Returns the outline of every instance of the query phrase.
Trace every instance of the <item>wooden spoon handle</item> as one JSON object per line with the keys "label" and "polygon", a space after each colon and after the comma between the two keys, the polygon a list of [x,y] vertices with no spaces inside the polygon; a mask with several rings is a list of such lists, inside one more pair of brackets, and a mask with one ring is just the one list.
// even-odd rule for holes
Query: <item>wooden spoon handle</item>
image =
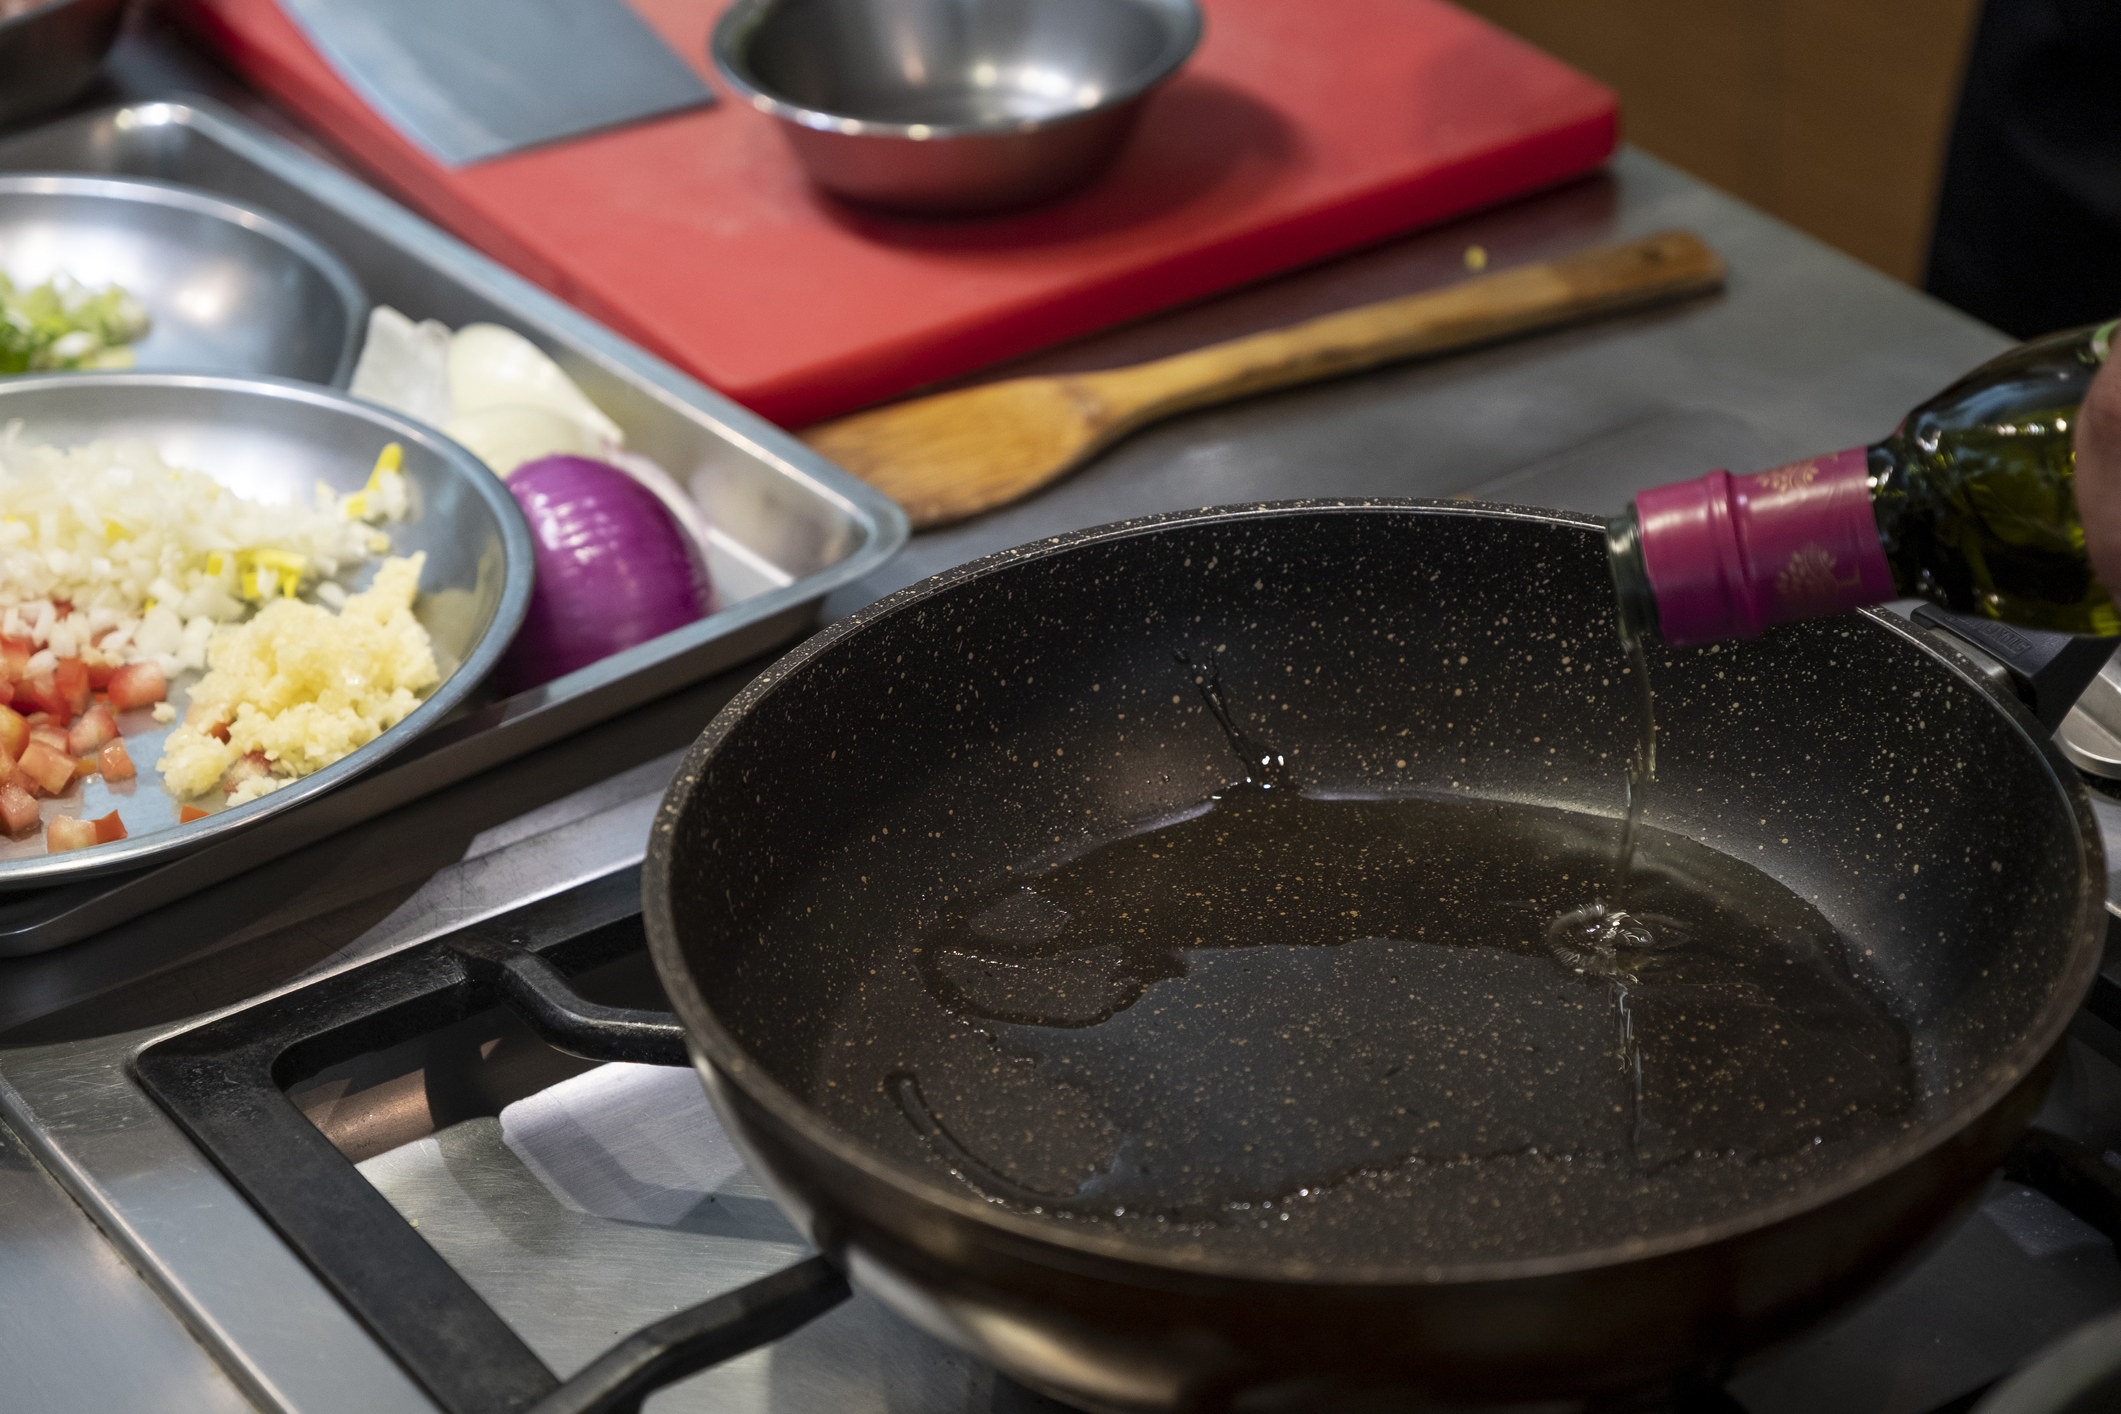
{"label": "wooden spoon handle", "polygon": [[1417,355],[1456,350],[1534,330],[1717,289],[1725,275],[1722,258],[1691,233],[1677,230],[1472,279],[1436,290],[1364,306],[1133,367],[1072,376],[1068,381],[1094,396],[1111,437],[1174,413]]}

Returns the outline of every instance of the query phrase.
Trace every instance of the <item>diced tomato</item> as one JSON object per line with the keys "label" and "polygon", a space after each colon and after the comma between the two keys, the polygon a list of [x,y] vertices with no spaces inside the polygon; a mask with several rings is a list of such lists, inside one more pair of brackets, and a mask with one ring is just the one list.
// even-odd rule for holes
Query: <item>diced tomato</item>
{"label": "diced tomato", "polygon": [[14,695],[14,684],[12,680],[0,676],[0,706],[5,706],[11,703]]}
{"label": "diced tomato", "polygon": [[95,833],[95,843],[107,843],[125,839],[128,834],[118,812],[113,811],[92,822]]}
{"label": "diced tomato", "polygon": [[19,835],[34,827],[39,820],[39,808],[33,795],[11,783],[0,784],[0,822],[9,834]]}
{"label": "diced tomato", "polygon": [[67,750],[77,756],[98,750],[107,742],[119,737],[118,726],[107,705],[98,704],[90,707],[72,726],[67,733]]}
{"label": "diced tomato", "polygon": [[47,722],[32,725],[30,729],[30,741],[35,742],[43,742],[54,750],[64,752],[69,751],[69,732]]}
{"label": "diced tomato", "polygon": [[34,795],[39,789],[35,779],[22,769],[18,763],[9,774],[7,782],[27,793]]}
{"label": "diced tomato", "polygon": [[73,758],[41,741],[32,741],[18,762],[20,769],[29,775],[39,788],[47,794],[56,796],[66,790],[73,778],[75,763]]}
{"label": "diced tomato", "polygon": [[270,762],[262,751],[252,751],[237,761],[226,770],[220,784],[224,794],[232,794],[245,782],[271,775]]}
{"label": "diced tomato", "polygon": [[13,638],[0,638],[0,675],[11,681],[22,679],[27,674],[27,663],[36,650],[35,644],[30,640]]}
{"label": "diced tomato", "polygon": [[32,712],[43,711],[62,725],[70,721],[73,713],[67,698],[57,685],[54,674],[36,674],[23,679],[18,683],[14,702],[26,705]]}
{"label": "diced tomato", "polygon": [[99,769],[106,780],[112,782],[134,778],[136,769],[122,740],[114,739],[103,745],[98,754]]}
{"label": "diced tomato", "polygon": [[47,850],[54,853],[92,846],[98,843],[98,830],[95,822],[69,816],[56,816],[47,823]]}
{"label": "diced tomato", "polygon": [[187,823],[206,818],[209,812],[196,806],[185,805],[180,808],[179,817],[181,823]]}
{"label": "diced tomato", "polygon": [[0,751],[5,751],[10,758],[17,758],[28,744],[31,729],[25,718],[10,707],[0,706]]}
{"label": "diced tomato", "polygon": [[86,755],[75,758],[74,773],[75,779],[83,779],[97,774],[100,768],[98,755]]}
{"label": "diced tomato", "polygon": [[63,659],[58,662],[53,676],[55,684],[73,715],[79,715],[88,709],[92,700],[92,692],[86,663],[79,659]]}
{"label": "diced tomato", "polygon": [[112,677],[118,669],[118,665],[107,662],[89,663],[87,668],[90,686],[94,690],[99,691],[106,690]]}
{"label": "diced tomato", "polygon": [[134,663],[118,668],[112,674],[107,688],[110,705],[117,711],[131,710],[163,701],[167,694],[166,679],[160,667],[152,663]]}

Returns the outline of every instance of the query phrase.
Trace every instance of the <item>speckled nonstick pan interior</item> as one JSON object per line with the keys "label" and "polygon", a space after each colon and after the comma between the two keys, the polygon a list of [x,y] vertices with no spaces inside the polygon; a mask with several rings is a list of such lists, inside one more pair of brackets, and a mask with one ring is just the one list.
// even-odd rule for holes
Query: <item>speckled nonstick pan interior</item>
{"label": "speckled nonstick pan interior", "polygon": [[[1970,1198],[2038,1105],[2049,1053],[2089,985],[2103,930],[2103,867],[2082,788],[2025,712],[1897,620],[1866,614],[1783,627],[1750,644],[1652,654],[1662,732],[1646,869],[1702,849],[1743,860],[1817,908],[1864,988],[1906,1028],[1914,1096],[1888,1132],[1831,1161],[1766,1164],[1715,1203],[1581,1186],[1565,1168],[1497,1170],[1493,1199],[1451,1214],[1347,1204],[1264,1234],[1123,1219],[1039,1198],[1065,1187],[1039,1167],[1084,1124],[1081,1099],[909,991],[901,942],[959,891],[1035,874],[1096,841],[1198,808],[1239,770],[1177,655],[1216,666],[1239,724],[1283,754],[1304,793],[1547,805],[1572,812],[1530,847],[1602,859],[1615,838],[1635,720],[1596,525],[1585,518],[1454,502],[1237,507],[1133,522],[1019,548],[919,584],[826,631],[771,668],[711,724],[673,785],[652,839],[645,900],[654,955],[720,1113],[819,1243],[897,1310],[1036,1386],[1093,1409],[1362,1409],[1668,1390],[1705,1377],[1862,1291]],[[1359,1088],[1298,1084],[1292,1070],[1234,1060],[1212,1014],[1172,1008],[1145,1081],[1206,1105],[1195,1148],[1239,1168],[1278,1104],[1305,1098],[1307,1125],[1363,1125]],[[1322,972],[1293,1065],[1332,1075],[1337,1040],[1393,1025],[1404,991]],[[899,1113],[891,1057],[921,1071],[941,1138]],[[1467,1029],[1445,1059],[1478,1086],[1485,1049],[1546,1041]]]}

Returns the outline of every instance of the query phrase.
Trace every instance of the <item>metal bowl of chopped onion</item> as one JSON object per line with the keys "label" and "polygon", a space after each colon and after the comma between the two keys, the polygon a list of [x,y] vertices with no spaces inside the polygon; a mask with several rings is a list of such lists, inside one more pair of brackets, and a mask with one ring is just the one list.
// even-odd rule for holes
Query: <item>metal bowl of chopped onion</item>
{"label": "metal bowl of chopped onion", "polygon": [[[24,474],[33,456],[74,456],[95,443],[113,449],[103,462],[171,468],[164,476],[200,473],[248,504],[325,509],[366,518],[389,543],[358,559],[260,586],[261,591],[334,607],[368,586],[384,556],[425,555],[411,612],[427,633],[439,679],[404,718],[333,763],[252,799],[217,791],[178,798],[165,789],[156,762],[178,729],[203,655],[186,647],[184,665],[167,656],[170,708],[120,714],[120,730],[138,776],[114,783],[89,774],[59,798],[40,801],[44,813],[93,818],[115,812],[125,828],[122,840],[51,854],[41,832],[0,836],[0,891],[37,887],[167,860],[238,831],[268,826],[385,759],[450,714],[494,667],[522,621],[532,589],[533,552],[525,520],[503,483],[465,449],[425,425],[326,388],[284,380],[165,374],[89,372],[0,379],[0,512],[7,506],[7,478]],[[375,491],[378,460],[399,465],[389,514],[363,503],[363,493]],[[23,538],[0,513],[0,602],[11,595],[4,554]]]}

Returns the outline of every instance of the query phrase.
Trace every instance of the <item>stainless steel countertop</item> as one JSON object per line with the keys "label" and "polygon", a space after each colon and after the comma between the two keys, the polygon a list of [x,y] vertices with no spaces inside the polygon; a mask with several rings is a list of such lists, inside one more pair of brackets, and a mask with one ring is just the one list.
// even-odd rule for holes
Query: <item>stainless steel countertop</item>
{"label": "stainless steel countertop", "polygon": [[167,1414],[237,1414],[252,1407],[14,1136],[0,1128],[0,1312],[0,1376],[10,1408],[49,1411],[165,1410]]}
{"label": "stainless steel countertop", "polygon": [[[23,1136],[0,1135],[0,1376],[39,1410],[236,1410],[245,1400],[153,1293],[211,1298],[189,1316],[192,1338],[248,1351],[240,1384],[263,1408],[364,1408],[352,1371],[379,1358],[318,1284],[299,1268],[277,1273],[273,1309],[261,1309],[262,1276],[240,1260],[273,1244],[260,1221],[143,1097],[117,1095],[111,1066],[172,1023],[417,940],[467,918],[638,859],[650,808],[683,743],[741,680],[736,674],[215,889],[86,945],[0,967],[0,1107]],[[969,557],[1060,531],[1165,509],[1290,496],[1459,495],[1586,509],[1616,507],[1637,487],[1723,465],[1742,469],[1873,439],[1915,401],[2006,343],[2003,337],[1636,150],[1623,150],[1606,173],[1332,263],[1024,360],[1009,372],[1109,366],[1460,278],[1466,246],[1484,246],[1492,269],[1675,225],[1695,229],[1730,261],[1728,293],[1689,304],[1197,413],[1138,436],[1072,479],[1024,504],[915,540],[903,556],[830,602],[835,615]],[[148,23],[121,44],[103,100],[204,91],[288,130],[290,126]],[[368,1408],[425,1407],[415,1390],[374,1370]],[[53,1182],[54,1175],[117,1242],[113,1246]]]}

